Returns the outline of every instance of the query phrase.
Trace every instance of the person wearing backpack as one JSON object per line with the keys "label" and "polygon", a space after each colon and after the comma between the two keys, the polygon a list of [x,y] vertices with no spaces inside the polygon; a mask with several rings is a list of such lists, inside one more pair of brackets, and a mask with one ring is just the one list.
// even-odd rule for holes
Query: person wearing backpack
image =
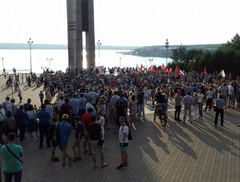
{"label": "person wearing backpack", "polygon": [[72,162],[76,162],[76,161],[81,159],[81,139],[84,135],[84,126],[82,122],[81,123],[80,118],[79,116],[75,116],[74,118],[74,122],[77,123],[76,131],[75,136],[75,140],[72,148],[74,153],[74,158]]}
{"label": "person wearing backpack", "polygon": [[129,136],[127,135],[131,134],[129,132],[129,128],[126,124],[125,121],[125,117],[120,117],[119,120],[120,124],[119,133],[119,141],[121,153],[121,164],[116,168],[119,169],[126,169],[124,168],[128,166],[128,155],[127,148],[128,150]]}

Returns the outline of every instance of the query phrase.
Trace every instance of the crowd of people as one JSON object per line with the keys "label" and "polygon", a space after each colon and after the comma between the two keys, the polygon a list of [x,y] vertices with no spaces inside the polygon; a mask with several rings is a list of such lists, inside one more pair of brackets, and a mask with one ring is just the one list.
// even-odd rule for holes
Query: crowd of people
{"label": "crowd of people", "polygon": [[[12,167],[9,161],[13,161],[20,166],[21,162],[19,158],[23,153],[21,148],[14,144],[17,136],[22,141],[28,140],[25,135],[26,130],[31,139],[39,139],[39,148],[43,148],[44,136],[46,136],[46,146],[51,149],[51,161],[59,161],[59,158],[55,156],[55,151],[58,145],[63,154],[62,165],[66,165],[66,158],[70,163],[75,162],[82,158],[82,153],[87,153],[92,156],[94,168],[97,168],[96,158],[96,154],[100,152],[101,164],[102,168],[108,166],[104,159],[104,151],[106,138],[105,131],[110,129],[110,123],[114,123],[113,133],[119,133],[119,142],[121,153],[121,163],[116,169],[123,169],[128,166],[128,145],[131,138],[130,126],[137,127],[139,120],[146,120],[145,111],[146,104],[154,104],[155,100],[159,105],[164,105],[164,109],[167,115],[169,101],[174,105],[175,111],[174,120],[186,122],[186,117],[188,112],[190,123],[199,121],[200,123],[204,117],[203,110],[208,113],[213,107],[216,112],[214,123],[217,126],[219,113],[221,117],[221,126],[223,126],[224,120],[224,108],[240,108],[240,83],[239,76],[234,80],[230,74],[223,78],[216,73],[212,74],[207,74],[192,72],[181,75],[176,72],[155,71],[140,71],[136,68],[109,68],[106,74],[95,74],[95,71],[74,71],[69,70],[65,73],[53,73],[55,74],[44,73],[40,75],[32,74],[26,77],[29,88],[34,81],[37,87],[43,86],[44,90],[39,92],[39,97],[41,104],[39,108],[35,105],[31,105],[31,98],[27,99],[27,103],[23,104],[19,96],[19,108],[16,103],[16,99],[7,97],[5,101],[0,105],[0,141],[2,145],[1,151],[5,159],[5,166],[8,166],[4,170],[6,179],[10,172],[17,178],[20,176],[21,166],[14,171],[8,169]],[[72,147],[74,156],[72,159],[68,153],[68,149],[69,137],[75,129],[75,140]],[[5,146],[10,148],[17,157],[7,153]],[[182,106],[184,106],[183,118],[181,119],[180,115]],[[7,80],[13,83],[13,76]],[[5,142],[3,139],[3,133],[6,137]],[[15,153],[14,147],[18,148]],[[83,151],[80,149],[83,145]]]}

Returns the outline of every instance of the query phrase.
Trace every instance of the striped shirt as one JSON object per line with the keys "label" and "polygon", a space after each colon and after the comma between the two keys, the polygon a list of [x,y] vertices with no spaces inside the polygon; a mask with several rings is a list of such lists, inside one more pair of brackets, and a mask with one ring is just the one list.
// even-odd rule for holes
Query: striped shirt
{"label": "striped shirt", "polygon": [[222,99],[217,99],[216,104],[217,109],[223,109],[225,105],[225,101]]}

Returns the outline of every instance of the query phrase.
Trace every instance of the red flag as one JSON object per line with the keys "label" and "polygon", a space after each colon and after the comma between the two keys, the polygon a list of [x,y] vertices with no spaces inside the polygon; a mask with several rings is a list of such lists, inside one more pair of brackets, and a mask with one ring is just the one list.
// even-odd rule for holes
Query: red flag
{"label": "red flag", "polygon": [[168,68],[165,70],[165,73],[169,71]]}
{"label": "red flag", "polygon": [[155,71],[154,70],[154,66],[151,66],[150,69],[151,72]]}
{"label": "red flag", "polygon": [[141,64],[140,71],[142,71],[143,67]]}
{"label": "red flag", "polygon": [[178,73],[179,69],[178,65],[177,67],[176,65],[175,72]]}
{"label": "red flag", "polygon": [[205,65],[204,74],[206,74],[207,70],[206,66]]}
{"label": "red flag", "polygon": [[172,73],[172,69],[171,67],[169,72]]}
{"label": "red flag", "polygon": [[165,71],[166,68],[164,64],[162,64],[162,69],[164,69]]}
{"label": "red flag", "polygon": [[133,73],[134,72],[130,71],[130,75],[133,75]]}

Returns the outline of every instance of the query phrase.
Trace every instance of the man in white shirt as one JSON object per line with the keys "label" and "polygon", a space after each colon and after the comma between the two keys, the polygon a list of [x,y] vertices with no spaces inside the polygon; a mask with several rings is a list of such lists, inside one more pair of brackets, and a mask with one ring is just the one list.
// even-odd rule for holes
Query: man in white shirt
{"label": "man in white shirt", "polygon": [[234,106],[235,100],[234,90],[233,85],[233,81],[228,87],[229,101],[228,108],[231,107],[231,103],[232,105],[232,107],[235,108]]}
{"label": "man in white shirt", "polygon": [[88,98],[92,98],[93,102],[92,100],[93,103],[91,103],[95,106],[98,98],[98,94],[91,89],[90,88],[90,92],[88,94]]}
{"label": "man in white shirt", "polygon": [[58,112],[60,112],[60,110],[61,106],[66,102],[63,101],[63,97],[61,96],[60,96],[58,101],[57,102]]}
{"label": "man in white shirt", "polygon": [[184,107],[184,112],[183,123],[185,123],[187,113],[187,109],[189,112],[189,117],[190,123],[192,123],[191,112],[191,107],[194,101],[192,95],[191,97],[191,93],[192,92],[188,91],[186,97],[185,95],[183,99]]}
{"label": "man in white shirt", "polygon": [[204,96],[201,89],[199,89],[198,99],[199,113],[200,116],[199,117],[200,120],[202,120],[202,115],[203,117],[202,111],[204,99]]}
{"label": "man in white shirt", "polygon": [[87,114],[88,108],[92,108],[93,110],[92,114],[90,115],[92,116],[96,116],[96,114],[97,114],[95,109],[93,105],[93,100],[94,99],[90,98],[89,97],[88,102],[86,105],[86,110],[85,110]]}
{"label": "man in white shirt", "polygon": [[209,111],[211,111],[212,103],[214,97],[214,93],[212,88],[210,86],[210,88],[206,93],[207,101],[205,109],[206,112],[208,106],[209,104]]}

